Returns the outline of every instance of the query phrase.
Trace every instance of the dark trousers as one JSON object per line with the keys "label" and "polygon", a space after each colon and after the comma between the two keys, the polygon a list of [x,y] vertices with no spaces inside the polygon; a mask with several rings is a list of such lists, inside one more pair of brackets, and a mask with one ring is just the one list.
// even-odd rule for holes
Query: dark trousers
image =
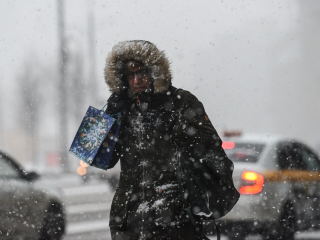
{"label": "dark trousers", "polygon": [[162,227],[160,226],[149,229],[145,229],[141,230],[140,228],[136,228],[127,230],[123,230],[114,228],[110,228],[112,240],[169,240],[200,240],[201,238],[197,232],[193,224],[191,223],[185,223],[178,226],[174,226]]}

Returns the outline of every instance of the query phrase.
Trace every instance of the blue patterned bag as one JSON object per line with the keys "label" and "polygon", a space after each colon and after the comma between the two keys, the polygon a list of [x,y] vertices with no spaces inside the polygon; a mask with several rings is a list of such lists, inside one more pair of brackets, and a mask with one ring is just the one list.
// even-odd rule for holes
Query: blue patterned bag
{"label": "blue patterned bag", "polygon": [[115,146],[116,140],[120,130],[121,120],[118,120],[112,117],[121,113],[110,116],[104,111],[104,107],[100,110],[90,106],[87,111],[83,119],[69,150],[69,152],[73,155],[91,166],[106,170],[108,166]]}

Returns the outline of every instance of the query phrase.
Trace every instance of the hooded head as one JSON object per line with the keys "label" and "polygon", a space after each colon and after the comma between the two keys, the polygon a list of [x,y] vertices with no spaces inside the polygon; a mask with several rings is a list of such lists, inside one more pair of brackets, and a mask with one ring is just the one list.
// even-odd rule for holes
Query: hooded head
{"label": "hooded head", "polygon": [[139,40],[134,40],[132,41],[127,41],[121,42],[115,45],[112,50],[109,54],[106,61],[105,74],[105,80],[109,88],[112,93],[120,90],[127,89],[128,85],[126,77],[124,73],[126,69],[127,63],[131,61],[135,61],[143,63],[146,68],[148,68],[151,73],[151,80],[153,88],[155,94],[160,93],[165,93],[168,89],[171,84],[171,74],[169,60],[165,57],[164,51],[160,51],[155,45],[147,41]]}

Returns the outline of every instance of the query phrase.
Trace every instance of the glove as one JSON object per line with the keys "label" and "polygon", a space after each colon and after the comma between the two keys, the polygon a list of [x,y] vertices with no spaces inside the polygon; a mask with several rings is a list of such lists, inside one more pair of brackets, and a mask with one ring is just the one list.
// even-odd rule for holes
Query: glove
{"label": "glove", "polygon": [[113,115],[118,113],[124,110],[124,109],[129,103],[129,99],[126,93],[126,91],[116,91],[110,96],[107,102],[108,104],[106,112],[109,115]]}

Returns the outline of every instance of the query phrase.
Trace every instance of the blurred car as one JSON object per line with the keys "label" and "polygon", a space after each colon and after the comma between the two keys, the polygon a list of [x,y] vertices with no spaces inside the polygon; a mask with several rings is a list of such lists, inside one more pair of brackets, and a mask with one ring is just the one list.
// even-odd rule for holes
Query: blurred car
{"label": "blurred car", "polygon": [[[320,161],[318,157],[308,146],[294,139],[278,136],[252,134],[243,135],[239,134],[235,137],[229,137],[224,139],[223,146],[227,155],[234,162],[234,174],[233,172],[234,183],[241,195],[239,201],[231,211],[224,217],[218,220],[220,224],[222,231],[226,233],[230,239],[245,239],[245,235],[252,234],[261,234],[263,239],[293,239],[296,231],[306,230],[310,228],[318,228],[320,223]],[[283,238],[279,236],[283,234]]]}
{"label": "blurred car", "polygon": [[1,239],[28,239],[51,240],[60,240],[65,230],[65,217],[63,205],[60,199],[59,193],[51,186],[45,185],[38,174],[34,172],[27,172],[16,162],[5,153],[0,152],[0,233]]}

